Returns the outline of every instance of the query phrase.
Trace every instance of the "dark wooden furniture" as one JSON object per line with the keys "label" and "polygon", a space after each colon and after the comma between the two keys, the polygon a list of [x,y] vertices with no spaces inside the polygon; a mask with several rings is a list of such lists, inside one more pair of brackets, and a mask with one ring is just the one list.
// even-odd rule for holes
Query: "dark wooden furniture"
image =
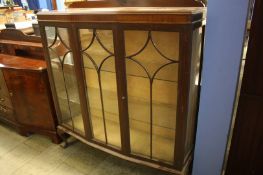
{"label": "dark wooden furniture", "polygon": [[195,126],[199,82],[202,35],[202,27],[204,23],[205,8],[136,8],[130,7],[122,8],[106,8],[72,9],[64,11],[44,12],[38,14],[40,29],[43,41],[51,86],[56,109],[59,119],[58,132],[67,133],[96,148],[128,160],[179,174],[185,174],[192,156]]}
{"label": "dark wooden furniture", "polygon": [[60,140],[56,133],[56,127],[57,121],[49,84],[47,72],[46,65],[45,61],[26,58],[8,55],[0,54],[0,120],[12,125],[17,129],[19,133],[23,135],[27,135],[31,133],[37,133],[49,136],[54,143],[59,143]]}
{"label": "dark wooden furniture", "polygon": [[3,75],[2,71],[0,71],[0,115],[5,117],[1,118],[7,122],[11,123],[13,125],[17,126],[15,122],[13,106],[11,100],[9,92],[6,86],[5,79]]}
{"label": "dark wooden furniture", "polygon": [[15,29],[5,29],[0,32],[0,43],[1,53],[2,53],[10,55],[23,56],[32,58],[37,59],[44,59],[43,46],[42,48],[41,38],[36,36],[32,36],[24,34],[22,31]]}
{"label": "dark wooden furniture", "polygon": [[53,10],[57,10],[57,4],[56,0],[53,0],[51,1],[52,3]]}
{"label": "dark wooden furniture", "polygon": [[92,8],[111,7],[202,7],[203,5],[203,3],[193,0],[94,0],[78,1],[76,0],[75,2],[69,1],[70,2],[65,1],[65,4],[70,8]]}
{"label": "dark wooden furniture", "polygon": [[263,1],[255,0],[255,3],[250,32],[249,38],[248,49],[246,59],[246,63],[244,69],[244,74],[242,82],[236,117],[234,126],[229,155],[226,171],[226,175],[261,175],[263,171],[263,161],[262,157],[263,153],[263,109],[263,77],[262,79],[263,71],[263,43],[262,45],[263,37]]}

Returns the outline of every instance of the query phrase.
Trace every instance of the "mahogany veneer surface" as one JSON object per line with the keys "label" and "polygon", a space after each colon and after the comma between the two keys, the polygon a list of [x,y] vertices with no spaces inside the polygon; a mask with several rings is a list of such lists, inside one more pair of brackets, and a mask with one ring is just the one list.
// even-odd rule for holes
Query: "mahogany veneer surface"
{"label": "mahogany veneer surface", "polygon": [[[117,7],[113,8],[96,8],[74,9],[70,9],[60,10],[49,12],[42,12],[38,13],[38,19],[42,21],[44,20],[62,22],[62,21],[87,22],[96,22],[100,23],[105,22],[112,22],[135,23],[144,23],[142,22],[151,23],[161,23],[159,24],[166,23],[189,24],[197,19],[201,19],[205,17],[205,8],[201,7],[167,7],[157,8],[159,7]],[[52,18],[49,17],[52,16]]]}
{"label": "mahogany veneer surface", "polygon": [[9,96],[12,103],[13,110],[9,112],[7,107],[5,113],[10,113],[7,115],[1,115],[1,119],[7,120],[7,122],[12,121],[11,123],[15,126],[22,135],[27,135],[30,133],[37,133],[49,136],[53,142],[58,143],[59,139],[56,133],[56,125],[57,121],[50,90],[45,61],[26,58],[15,56],[10,55],[0,54],[0,69],[3,73],[3,80],[7,88],[6,92],[3,96]]}
{"label": "mahogany veneer surface", "polygon": [[22,69],[37,70],[41,70],[46,69],[46,65],[45,61],[39,60],[29,59],[31,58],[26,58],[15,56],[3,54],[0,54],[0,68],[5,68]]}

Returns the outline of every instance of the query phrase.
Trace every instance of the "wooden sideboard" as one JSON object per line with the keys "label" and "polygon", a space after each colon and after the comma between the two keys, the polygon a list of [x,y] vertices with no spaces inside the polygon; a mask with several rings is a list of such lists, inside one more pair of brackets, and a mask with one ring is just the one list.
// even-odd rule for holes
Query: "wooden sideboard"
{"label": "wooden sideboard", "polygon": [[205,18],[205,9],[196,7],[188,8],[179,8],[171,7],[163,8],[117,7],[110,8],[68,9],[64,11],[44,12],[38,14],[38,18],[42,37],[54,101],[59,120],[58,132],[70,134],[89,145],[127,160],[179,174],[185,174],[191,161],[194,144],[195,128],[200,76],[202,38]]}
{"label": "wooden sideboard", "polygon": [[22,57],[0,54],[0,120],[5,122],[16,128],[20,134],[26,136],[32,133],[36,133],[46,135],[50,137],[54,143],[59,143],[60,141],[56,131],[57,120],[50,89],[45,61],[41,60],[36,60]]}
{"label": "wooden sideboard", "polygon": [[0,32],[0,47],[1,53],[18,56],[31,57],[29,58],[44,60],[44,55],[43,48],[41,40],[41,38],[37,36],[27,35],[21,31],[16,29],[5,29]]}
{"label": "wooden sideboard", "polygon": [[5,116],[6,117],[2,119],[16,126],[14,115],[13,105],[12,104],[9,92],[6,85],[4,76],[3,75],[2,71],[0,71],[0,112],[1,116]]}

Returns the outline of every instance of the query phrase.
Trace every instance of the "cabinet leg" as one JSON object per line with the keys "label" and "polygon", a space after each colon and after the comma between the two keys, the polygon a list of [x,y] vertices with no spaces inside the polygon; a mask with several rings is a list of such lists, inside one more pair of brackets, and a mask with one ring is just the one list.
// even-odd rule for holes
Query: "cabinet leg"
{"label": "cabinet leg", "polygon": [[59,144],[62,142],[62,138],[58,135],[57,134],[51,137],[52,143]]}
{"label": "cabinet leg", "polygon": [[68,141],[69,135],[68,134],[63,132],[59,130],[57,132],[59,136],[62,140],[62,144],[61,142],[60,145],[62,148],[67,148],[69,146],[69,142]]}

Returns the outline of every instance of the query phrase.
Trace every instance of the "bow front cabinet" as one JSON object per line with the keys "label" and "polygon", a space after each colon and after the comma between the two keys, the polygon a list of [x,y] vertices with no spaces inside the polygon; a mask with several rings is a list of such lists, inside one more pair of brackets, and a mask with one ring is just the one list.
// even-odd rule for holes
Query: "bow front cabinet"
{"label": "bow front cabinet", "polygon": [[201,53],[205,8],[125,8],[119,7],[115,8],[70,9],[63,11],[42,12],[38,14],[39,23],[44,46],[49,76],[59,122],[58,130],[69,134],[96,148],[131,161],[161,169],[178,173],[183,173],[191,160],[192,156],[198,98]]}

